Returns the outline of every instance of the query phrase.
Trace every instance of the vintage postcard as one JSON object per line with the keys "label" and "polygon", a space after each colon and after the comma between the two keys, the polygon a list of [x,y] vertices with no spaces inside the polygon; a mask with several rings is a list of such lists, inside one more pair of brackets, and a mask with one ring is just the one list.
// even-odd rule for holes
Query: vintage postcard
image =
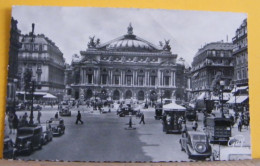
{"label": "vintage postcard", "polygon": [[243,13],[142,9],[98,8],[70,7],[54,7],[14,6],[12,12],[8,74],[7,97],[5,123],[4,158],[27,160],[74,161],[115,162],[151,162],[234,160],[251,159],[248,71],[247,15]]}

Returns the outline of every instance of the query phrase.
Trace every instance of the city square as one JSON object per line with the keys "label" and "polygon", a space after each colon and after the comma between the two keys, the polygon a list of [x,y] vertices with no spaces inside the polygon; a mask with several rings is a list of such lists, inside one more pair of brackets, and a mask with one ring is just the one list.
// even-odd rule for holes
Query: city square
{"label": "city square", "polygon": [[[138,18],[133,22],[129,21],[126,25],[107,25],[107,29],[98,29],[89,17],[86,22],[81,22],[81,17],[75,19],[75,24],[84,26],[88,25],[93,28],[87,32],[79,26],[73,27],[88,35],[82,35],[83,41],[71,42],[75,35],[70,24],[62,20],[46,19],[37,13],[37,8],[24,7],[19,7],[13,9],[13,17],[11,21],[11,33],[9,57],[5,130],[5,158],[10,158],[26,160],[76,161],[113,162],[149,162],[228,160],[251,159],[250,124],[248,85],[247,20],[245,15],[220,13],[217,17],[214,12],[205,15],[199,12],[169,11],[139,11],[143,18],[152,25],[148,29],[159,34],[150,35],[147,31],[147,25],[137,24]],[[102,11],[109,13],[98,24],[103,25],[112,16],[125,23],[128,18],[137,17],[131,10],[115,9],[54,8],[40,7],[38,9],[49,15],[56,13],[61,16],[71,13],[82,13],[82,17],[93,13],[97,14]],[[183,26],[183,30],[172,26],[167,22],[177,16],[190,20],[191,24],[198,33],[202,33],[201,28],[196,28],[194,18],[200,18],[203,23],[202,27],[207,27],[211,19],[216,19],[216,28],[202,39],[194,37],[192,42],[197,44],[183,47],[178,41],[186,42],[190,34],[189,26],[178,20],[175,25]],[[158,25],[154,25],[153,20],[145,12],[158,13],[154,17],[165,15],[165,20],[161,20],[160,24],[166,24],[170,27],[167,31],[179,32],[181,37],[175,39],[172,35],[165,35],[163,29]],[[223,21],[223,27],[227,28],[224,32],[217,27],[223,16],[231,21]],[[51,24],[51,20],[54,26],[65,28],[60,32],[43,24]],[[71,36],[71,40],[63,41],[64,34]],[[217,40],[221,35],[226,35],[226,40]],[[125,12],[124,16],[120,19],[118,12]],[[28,11],[36,12],[33,17]],[[110,32],[109,28],[118,30]],[[211,35],[216,38],[206,38]],[[232,35],[231,41],[227,36]],[[192,53],[187,49],[194,49]],[[18,29],[21,23],[22,30]],[[62,32],[68,28],[67,33]]]}

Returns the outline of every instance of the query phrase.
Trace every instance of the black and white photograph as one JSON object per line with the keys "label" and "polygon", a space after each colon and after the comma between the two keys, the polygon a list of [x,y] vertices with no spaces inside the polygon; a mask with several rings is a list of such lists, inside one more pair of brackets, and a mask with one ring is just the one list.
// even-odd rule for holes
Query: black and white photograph
{"label": "black and white photograph", "polygon": [[3,155],[5,159],[46,161],[127,162],[167,162],[237,160],[251,159],[250,115],[249,108],[247,22],[247,13],[151,9],[71,7],[13,6],[10,27],[10,39],[5,117],[4,144],[4,150]]}

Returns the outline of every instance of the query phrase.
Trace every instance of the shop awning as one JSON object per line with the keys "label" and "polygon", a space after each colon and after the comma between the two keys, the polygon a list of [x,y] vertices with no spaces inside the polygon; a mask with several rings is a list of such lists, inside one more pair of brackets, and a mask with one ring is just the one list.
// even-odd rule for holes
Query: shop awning
{"label": "shop awning", "polygon": [[186,108],[182,106],[175,103],[168,103],[170,104],[163,105],[163,110],[166,111],[177,111],[175,110],[180,111],[186,111]]}
{"label": "shop awning", "polygon": [[47,94],[43,96],[43,98],[50,99],[56,99],[57,97],[49,93],[47,93]]}
{"label": "shop awning", "polygon": [[197,77],[199,73],[197,72],[195,73],[194,73],[192,77]]}
{"label": "shop awning", "polygon": [[[35,92],[32,94],[42,96],[49,94],[45,92]],[[23,91],[17,91],[16,94],[23,94],[24,96],[25,92]],[[26,95],[31,94],[31,92],[26,92]]]}
{"label": "shop awning", "polygon": [[204,100],[204,99],[206,95],[206,93],[204,92],[202,92],[197,99],[198,100]]}
{"label": "shop awning", "polygon": [[239,103],[237,104],[242,103],[249,98],[248,97],[247,95],[243,96],[235,96],[237,97],[234,96],[233,95],[227,103],[232,104]]}
{"label": "shop awning", "polygon": [[[230,100],[231,97],[231,93],[223,93],[223,100]],[[219,100],[220,98],[220,96],[213,96],[212,94],[211,99],[212,100]]]}
{"label": "shop awning", "polygon": [[241,90],[245,90],[248,89],[248,86],[243,86],[239,87],[233,88],[234,89],[230,92],[234,93]]}

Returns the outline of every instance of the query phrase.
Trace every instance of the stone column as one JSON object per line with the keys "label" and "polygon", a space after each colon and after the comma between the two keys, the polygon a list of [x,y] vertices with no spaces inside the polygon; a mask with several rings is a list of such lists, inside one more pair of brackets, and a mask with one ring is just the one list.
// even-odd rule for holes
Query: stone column
{"label": "stone column", "polygon": [[120,85],[122,85],[123,81],[122,83],[123,73],[124,72],[120,71],[121,75],[120,76]]}
{"label": "stone column", "polygon": [[173,86],[173,71],[171,71],[170,84],[170,86]]}
{"label": "stone column", "polygon": [[146,85],[150,86],[150,74],[148,70],[148,84]]}
{"label": "stone column", "polygon": [[174,77],[173,82],[173,86],[176,87],[176,72],[174,72],[173,79]]}
{"label": "stone column", "polygon": [[162,70],[161,73],[161,79],[162,83],[161,86],[164,86],[164,75]]}
{"label": "stone column", "polygon": [[156,85],[159,86],[160,86],[161,77],[160,70],[158,70],[157,75],[157,80]]}
{"label": "stone column", "polygon": [[113,71],[111,69],[110,73],[111,77],[111,85],[113,85]]}

